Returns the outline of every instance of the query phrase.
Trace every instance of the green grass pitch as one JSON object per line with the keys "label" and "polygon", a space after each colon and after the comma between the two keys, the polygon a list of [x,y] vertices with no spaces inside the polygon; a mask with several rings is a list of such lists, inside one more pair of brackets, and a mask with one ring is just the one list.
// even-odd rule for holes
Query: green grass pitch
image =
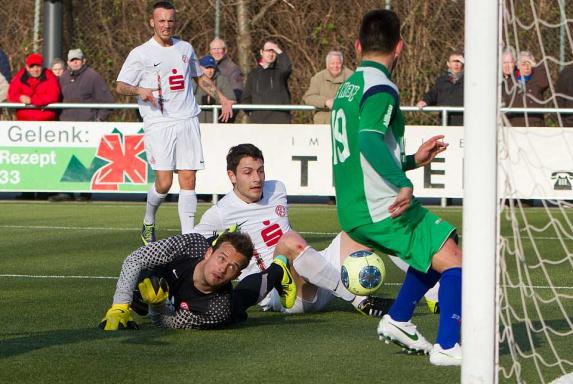
{"label": "green grass pitch", "polygon": [[[2,202],[0,209],[0,383],[174,383],[183,382],[206,383],[451,383],[459,382],[460,369],[431,367],[426,356],[407,356],[396,347],[379,341],[376,334],[377,320],[358,314],[349,304],[335,300],[324,313],[288,316],[251,310],[248,322],[222,330],[204,331],[155,329],[147,320],[134,315],[142,330],[106,333],[96,328],[111,302],[122,260],[139,245],[138,233],[144,209],[143,203],[26,203]],[[325,247],[339,229],[334,206],[322,205],[292,205],[289,211],[293,228],[300,231],[317,250]],[[178,233],[177,205],[167,202],[158,212],[158,237],[163,238]],[[429,340],[435,339],[438,316],[429,314],[424,304],[417,307],[414,321]],[[382,294],[393,298],[404,275],[385,258],[388,274]],[[461,208],[436,209],[436,213],[461,229]],[[573,286],[570,270],[556,277],[563,285]],[[557,313],[548,308],[544,317],[559,328]],[[524,367],[531,382],[539,381],[532,368]],[[501,348],[501,362],[511,359],[507,349]],[[539,339],[539,349],[548,348],[543,339]],[[201,203],[199,215],[209,206]]]}

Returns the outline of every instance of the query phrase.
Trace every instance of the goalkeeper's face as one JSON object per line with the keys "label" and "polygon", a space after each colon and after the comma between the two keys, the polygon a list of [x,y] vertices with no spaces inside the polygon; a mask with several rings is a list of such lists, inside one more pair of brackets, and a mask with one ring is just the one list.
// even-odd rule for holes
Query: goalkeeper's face
{"label": "goalkeeper's face", "polygon": [[228,242],[223,242],[215,251],[210,247],[205,256],[205,264],[203,270],[203,278],[207,285],[214,289],[222,287],[237,277],[243,269],[247,266],[248,262],[247,257],[243,255],[234,248],[232,244]]}
{"label": "goalkeeper's face", "polygon": [[234,187],[234,192],[239,198],[247,203],[251,203],[258,202],[262,197],[262,193],[265,176],[264,165],[263,160],[250,157],[242,157],[235,172],[229,170],[228,175]]}

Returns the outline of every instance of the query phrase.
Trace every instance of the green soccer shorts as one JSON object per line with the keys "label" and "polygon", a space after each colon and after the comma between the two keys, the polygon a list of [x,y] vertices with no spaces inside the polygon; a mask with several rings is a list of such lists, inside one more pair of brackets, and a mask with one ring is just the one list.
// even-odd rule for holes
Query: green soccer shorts
{"label": "green soccer shorts", "polygon": [[419,271],[426,273],[430,268],[432,258],[441,248],[450,236],[455,235],[455,227],[429,211],[414,199],[412,203],[403,214],[396,218],[388,218],[378,222],[361,226],[351,230],[348,234],[352,239],[375,250],[400,257],[409,265]]}

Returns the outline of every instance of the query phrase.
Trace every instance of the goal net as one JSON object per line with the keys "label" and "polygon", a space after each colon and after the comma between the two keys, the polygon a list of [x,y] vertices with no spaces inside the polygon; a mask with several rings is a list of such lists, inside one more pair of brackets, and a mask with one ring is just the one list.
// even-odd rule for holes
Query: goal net
{"label": "goal net", "polygon": [[[573,106],[573,89],[569,88],[570,95],[563,94],[567,84],[573,88],[573,0],[501,0],[500,55],[501,88],[499,94],[499,106],[522,109],[513,110],[501,109],[498,136],[498,190],[500,194],[497,268],[498,272],[497,377],[499,382],[537,383],[564,382],[573,384],[573,115],[555,113],[555,108]],[[545,108],[550,113],[540,113],[537,108]]]}

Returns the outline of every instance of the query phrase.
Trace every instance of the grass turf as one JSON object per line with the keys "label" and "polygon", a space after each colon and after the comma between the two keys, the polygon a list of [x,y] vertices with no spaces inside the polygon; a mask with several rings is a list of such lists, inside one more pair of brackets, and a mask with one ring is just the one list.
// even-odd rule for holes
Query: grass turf
{"label": "grass turf", "polygon": [[[139,245],[138,231],[143,212],[142,203],[25,203],[3,202],[0,206],[0,294],[2,306],[0,313],[0,382],[31,383],[103,382],[126,383],[150,380],[162,382],[207,382],[338,383],[372,381],[395,383],[451,383],[459,381],[460,369],[431,367],[426,356],[404,356],[396,346],[383,344],[376,337],[377,320],[359,314],[348,304],[335,299],[326,312],[296,316],[288,316],[251,310],[248,322],[222,330],[210,331],[181,331],[155,329],[146,319],[135,317],[143,329],[136,331],[105,333],[96,327],[111,302],[117,276],[124,258]],[[296,205],[289,208],[291,224],[318,249],[325,247],[339,230],[334,206]],[[158,238],[178,234],[177,205],[166,203],[158,212]],[[439,317],[429,314],[424,305],[418,305],[414,320],[423,334],[433,341]],[[394,297],[404,275],[387,261],[388,276],[382,293]],[[461,228],[461,208],[434,210],[443,218]],[[562,325],[557,312],[547,307],[547,319]],[[537,381],[535,372],[527,365],[524,369],[530,382]],[[510,358],[507,348],[501,348],[501,359],[509,364]],[[571,273],[556,278],[571,286]],[[543,339],[538,339],[539,348],[549,348]],[[200,216],[208,205],[200,205]]]}

